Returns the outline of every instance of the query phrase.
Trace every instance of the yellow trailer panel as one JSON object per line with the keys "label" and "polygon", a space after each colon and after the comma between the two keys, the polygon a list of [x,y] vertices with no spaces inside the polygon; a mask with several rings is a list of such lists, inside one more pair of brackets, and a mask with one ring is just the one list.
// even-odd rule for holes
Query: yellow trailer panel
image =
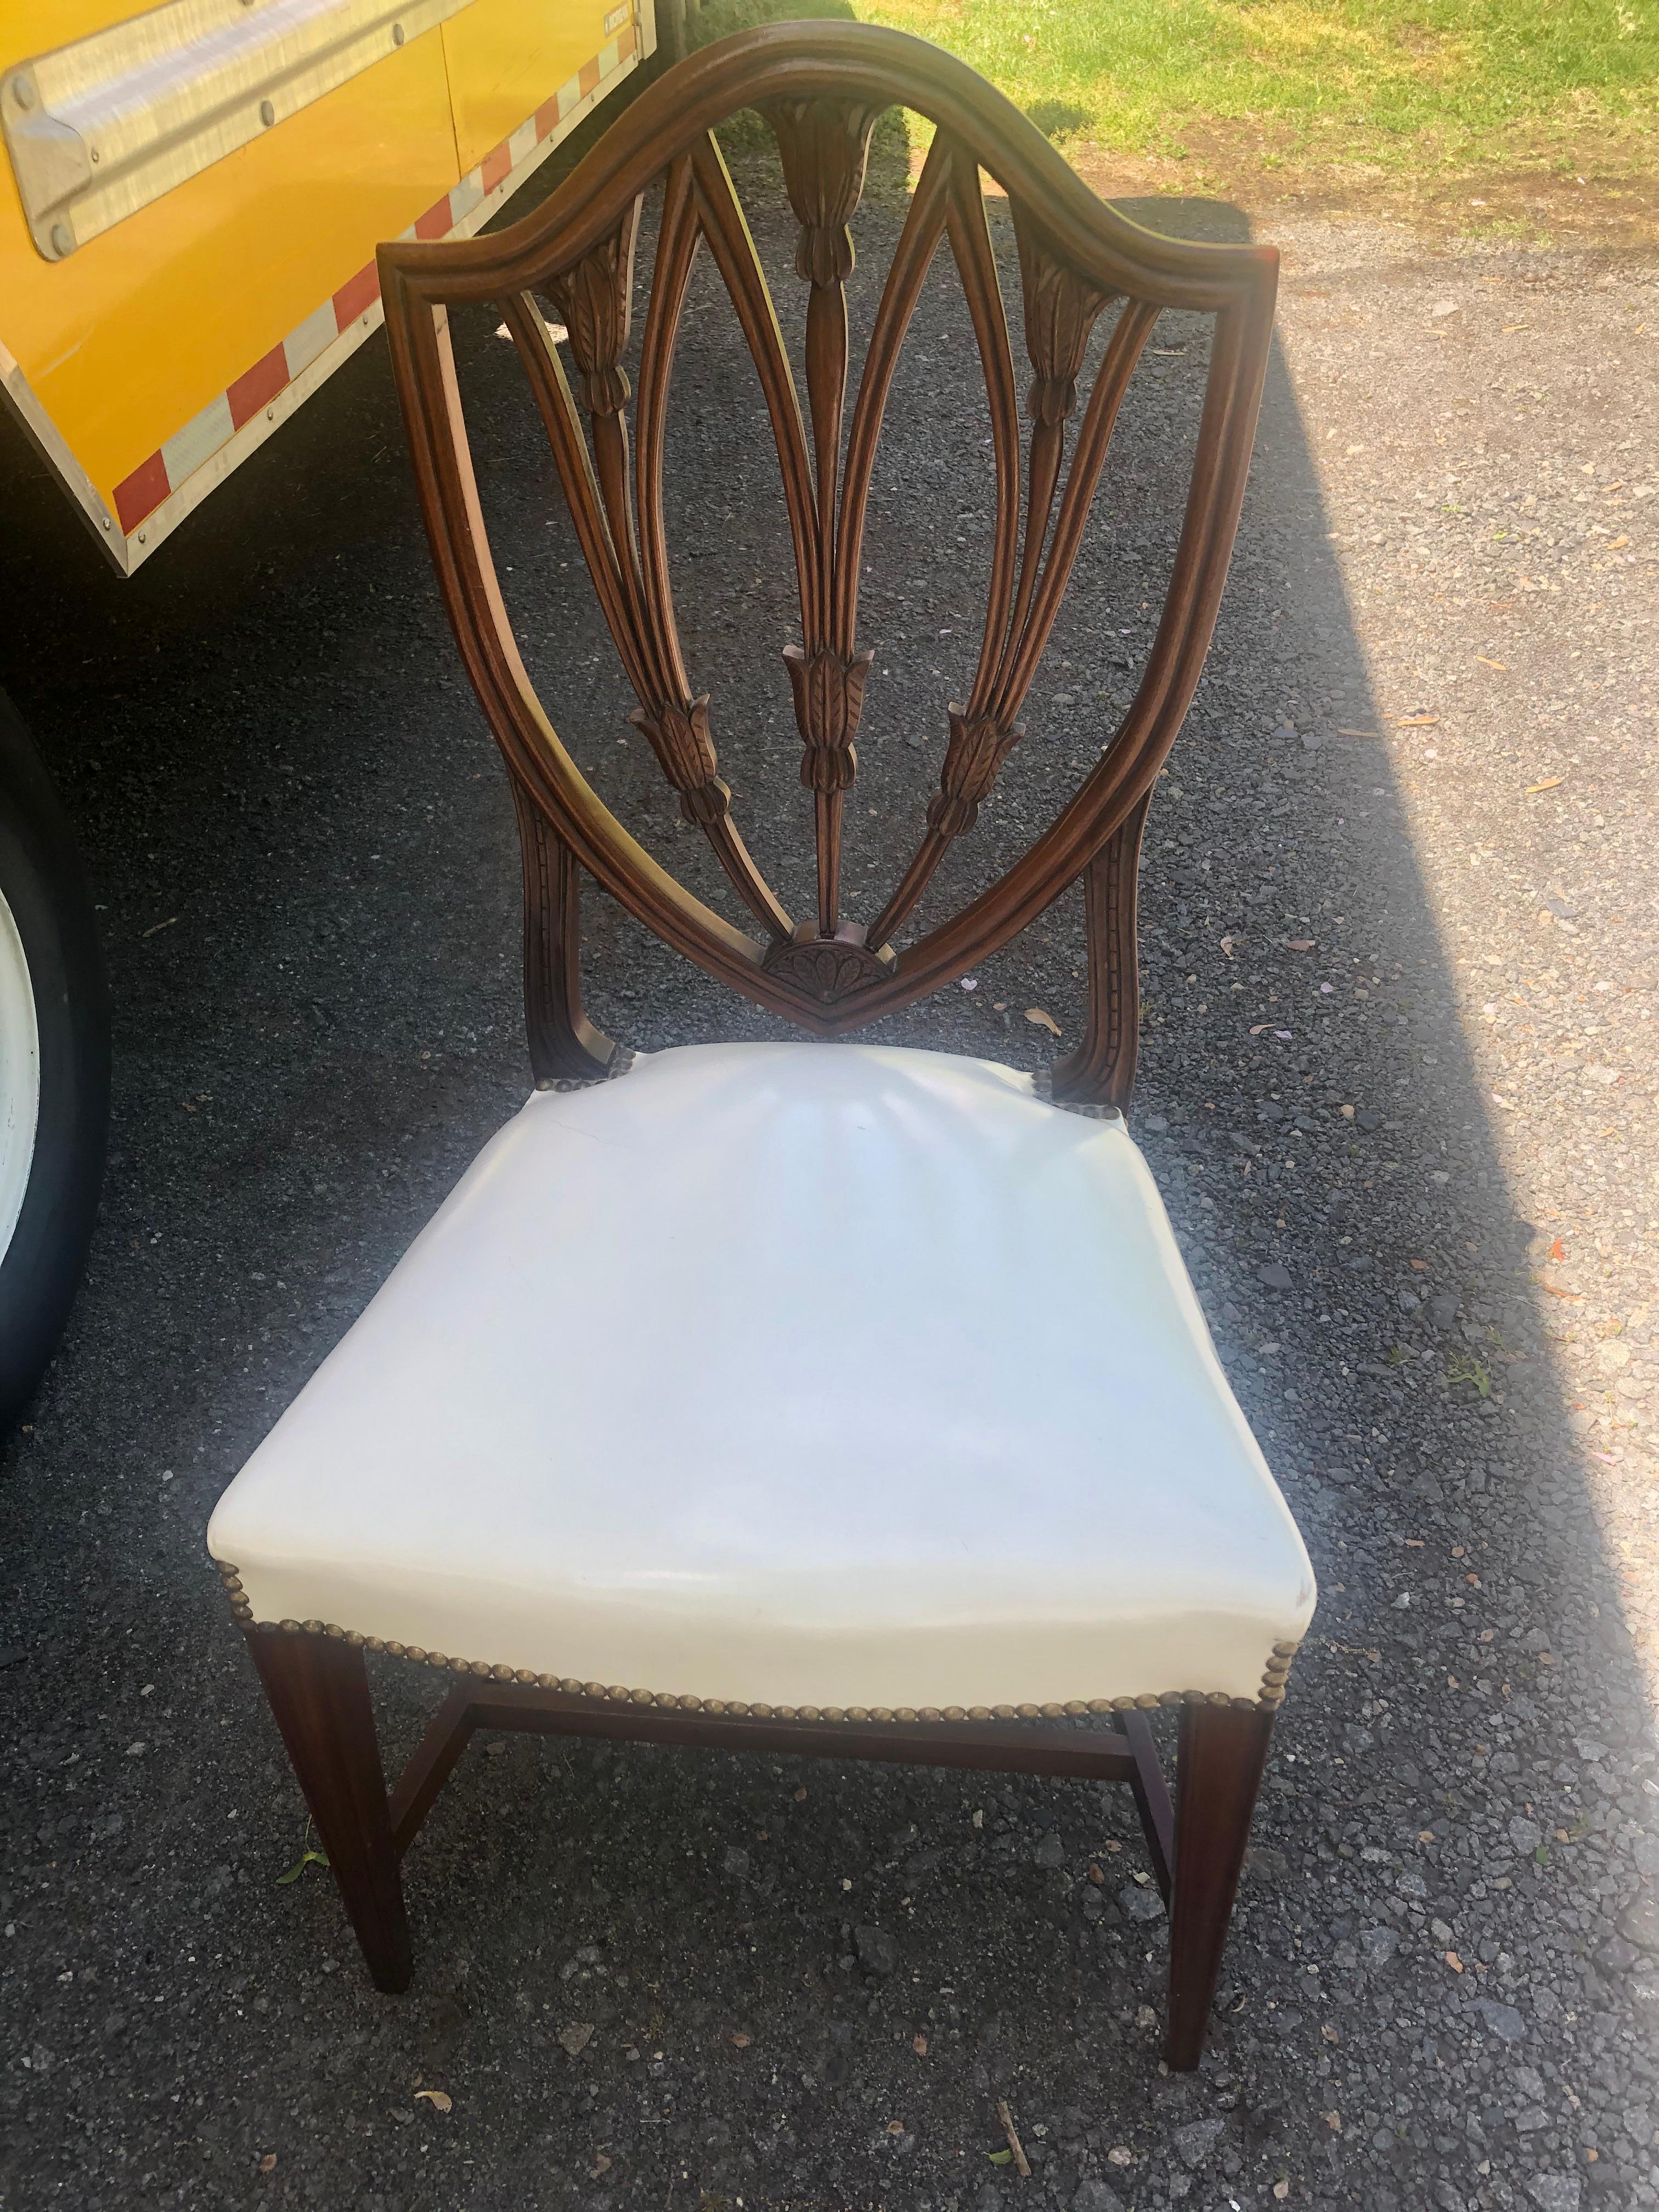
{"label": "yellow trailer panel", "polygon": [[[465,235],[477,229],[654,43],[651,11],[598,0],[454,0],[446,17],[415,37],[387,37],[381,58],[53,260],[46,258],[27,218],[16,163],[0,173],[0,380],[119,568],[129,573],[380,324],[374,247],[387,237]],[[12,125],[31,120],[20,64],[52,44],[106,29],[124,14],[117,0],[41,0],[8,11],[0,37],[0,110]],[[350,28],[361,34],[363,0],[252,0],[253,8],[356,9]]]}

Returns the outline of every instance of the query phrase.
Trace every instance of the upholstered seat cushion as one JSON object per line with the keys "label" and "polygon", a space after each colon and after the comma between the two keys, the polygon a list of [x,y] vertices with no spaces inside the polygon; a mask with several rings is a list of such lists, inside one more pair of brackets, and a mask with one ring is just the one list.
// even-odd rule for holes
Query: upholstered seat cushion
{"label": "upholstered seat cushion", "polygon": [[932,1052],[793,1043],[690,1048],[641,1057],[623,1078],[572,1093],[539,1092],[493,1140],[219,1502],[208,1538],[259,1622],[317,1622],[426,1655],[632,1692],[832,1711],[1066,1705],[1194,1692],[1255,1700],[1308,1623],[1315,1583],[1299,1534],[1222,1373],[1151,1175],[1125,1127],[1054,1109],[1009,1068]]}

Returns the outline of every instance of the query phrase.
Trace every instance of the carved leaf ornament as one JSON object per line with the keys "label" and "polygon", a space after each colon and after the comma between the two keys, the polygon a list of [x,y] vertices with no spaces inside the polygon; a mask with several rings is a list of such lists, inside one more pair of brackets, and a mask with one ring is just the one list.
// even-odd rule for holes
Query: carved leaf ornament
{"label": "carved leaf ornament", "polygon": [[[547,908],[526,940],[529,997],[545,1012],[537,1066],[600,1066],[610,1047],[581,1017],[573,950],[577,866],[668,942],[749,997],[822,1036],[856,1028],[945,984],[1009,939],[1073,881],[1084,881],[1091,967],[1085,1043],[1054,1071],[1055,1095],[1122,1104],[1133,1074],[1135,861],[1151,787],[1189,703],[1208,644],[1237,524],[1270,337],[1278,258],[1267,247],[1194,246],[1146,232],[1096,199],[1030,123],[963,64],[917,40],[859,24],[821,21],[746,31],[701,52],[648,88],[543,205],[508,231],[464,242],[382,246],[379,260],[394,366],[438,578],[470,674],[508,764],[527,837],[526,880]],[[841,914],[842,823],[874,650],[856,637],[863,526],[888,392],[925,277],[943,241],[959,271],[985,381],[998,499],[983,639],[969,698],[948,704],[939,781],[903,877],[868,927]],[[815,816],[817,914],[798,921],[786,911],[742,843],[719,766],[710,693],[694,690],[684,662],[670,584],[662,481],[669,384],[693,262],[706,248],[731,296],[767,403],[793,545],[802,632],[782,651]],[[911,943],[894,945],[951,841],[970,832],[1022,731],[1018,717],[1062,604],[1123,397],[1161,309],[1199,310],[1214,318],[1209,374],[1182,530],[1156,636],[1137,694],[1100,761],[1036,842],[986,892]],[[606,622],[639,705],[632,718],[762,932],[758,940],[722,920],[652,859],[599,799],[561,744],[525,672],[497,584],[476,489],[444,311],[476,301],[500,308],[524,364]],[[849,410],[847,285],[873,124],[895,103],[931,116],[937,128],[886,276]],[[805,414],[769,289],[713,130],[739,108],[758,107],[776,137],[805,293]],[[1010,197],[1030,374],[1021,396],[981,191],[982,167]],[[635,396],[626,371],[642,198],[659,186],[661,205]],[[1116,314],[1087,395],[1079,392],[1092,331],[1114,304]],[[568,331],[569,376],[534,301],[550,298]]]}

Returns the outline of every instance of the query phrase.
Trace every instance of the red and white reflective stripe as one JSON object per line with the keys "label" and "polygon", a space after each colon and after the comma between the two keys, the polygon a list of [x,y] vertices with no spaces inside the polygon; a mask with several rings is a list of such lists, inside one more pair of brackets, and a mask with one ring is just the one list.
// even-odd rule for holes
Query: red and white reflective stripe
{"label": "red and white reflective stripe", "polygon": [[[275,347],[235,380],[113,489],[116,517],[128,540],[128,568],[137,565],[177,521],[368,336],[382,320],[376,264],[371,260]],[[637,59],[635,26],[625,19],[617,36],[403,234],[404,239],[435,240],[471,234],[483,224],[592,104],[600,87]]]}

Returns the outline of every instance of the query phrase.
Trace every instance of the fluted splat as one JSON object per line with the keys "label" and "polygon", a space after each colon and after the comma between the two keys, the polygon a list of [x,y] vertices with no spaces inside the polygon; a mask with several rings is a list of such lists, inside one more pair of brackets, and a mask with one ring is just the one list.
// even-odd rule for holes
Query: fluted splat
{"label": "fluted splat", "polygon": [[928,804],[927,831],[899,885],[871,932],[872,943],[883,944],[914,910],[951,840],[972,830],[1006,759],[1024,732],[1018,714],[1059,613],[1124,392],[1156,319],[1157,308],[1128,301],[1105,349],[1061,491],[1066,422],[1076,410],[1078,380],[1095,323],[1115,295],[1072,269],[1035,218],[1017,202],[1012,210],[1022,275],[1026,347],[1032,371],[1024,410],[1031,425],[1025,473],[1024,527],[1019,532],[1020,459],[1012,395],[1013,370],[1001,295],[976,188],[971,205],[959,187],[951,198],[950,235],[970,306],[990,400],[998,496],[989,608],[975,683],[968,702],[948,707],[949,737],[938,791]]}
{"label": "fluted splat", "polygon": [[777,138],[787,191],[799,227],[796,274],[809,285],[805,333],[805,371],[814,456],[816,589],[809,600],[803,580],[804,647],[785,649],[803,747],[802,782],[814,793],[819,936],[831,939],[838,927],[842,801],[857,773],[854,740],[871,653],[853,653],[850,624],[844,650],[829,641],[836,632],[835,563],[842,432],[849,352],[845,284],[856,262],[849,223],[861,197],[872,129],[879,109],[861,101],[812,96],[771,102],[764,111]]}
{"label": "fluted splat", "polygon": [[[464,243],[383,247],[380,264],[392,356],[441,586],[472,680],[513,775],[526,852],[526,981],[538,1067],[582,1074],[612,1062],[580,1009],[578,869],[706,970],[817,1036],[843,1035],[961,976],[1083,879],[1091,1007],[1080,1046],[1054,1071],[1055,1097],[1123,1103],[1133,1073],[1135,863],[1152,786],[1202,669],[1237,524],[1270,337],[1276,263],[1268,249],[1163,240],[1100,204],[1035,131],[958,62],[916,41],[853,22],[775,25],[709,47],[647,89],[547,202],[512,229]],[[939,783],[903,878],[870,928],[841,916],[842,815],[879,661],[857,633],[866,519],[885,412],[902,345],[943,239],[959,276],[984,381],[996,505],[982,635],[967,699],[948,704]],[[791,921],[738,838],[714,737],[720,690],[687,672],[671,592],[664,476],[670,385],[694,266],[704,249],[734,308],[766,404],[792,540],[800,627],[783,652],[817,833],[817,895],[810,918]],[[1021,714],[1066,592],[1122,398],[1162,308],[1212,316],[1214,337],[1184,516],[1155,637],[1133,702],[1086,777],[1025,854],[976,897],[896,952],[893,943],[954,840],[972,831],[1022,731]],[[627,833],[586,782],[540,706],[507,617],[483,521],[446,318],[451,306],[499,304],[530,380],[586,565],[638,706],[633,720],[762,930],[759,941],[712,911]],[[935,126],[880,293],[861,367],[850,361],[847,288],[875,120],[887,105],[917,110]],[[805,300],[804,394],[714,130],[742,110],[761,111],[776,133]],[[988,170],[1012,210],[1029,375],[1018,370],[981,183]],[[642,195],[660,185],[660,215],[634,398],[627,371]],[[550,299],[570,335],[562,362],[537,299]],[[1095,331],[1116,309],[1091,382],[1084,383]]]}
{"label": "fluted splat", "polygon": [[[731,788],[719,775],[707,693],[690,698],[669,589],[661,508],[662,437],[658,381],[666,380],[665,349],[659,329],[647,334],[653,405],[638,486],[647,551],[642,558],[631,483],[625,408],[632,389],[621,362],[630,332],[634,261],[641,204],[635,198],[614,228],[580,259],[549,275],[544,286],[563,318],[589,422],[592,453],[582,435],[574,393],[545,327],[528,294],[509,297],[503,309],[547,426],[561,480],[608,624],[640,705],[629,719],[646,735],[687,820],[702,828],[734,888],[775,940],[788,942],[793,925],[753,862],[731,817]],[[665,260],[669,287],[653,300],[653,321],[667,315],[677,326],[696,240],[685,236],[686,184],[670,191],[659,266]]]}

